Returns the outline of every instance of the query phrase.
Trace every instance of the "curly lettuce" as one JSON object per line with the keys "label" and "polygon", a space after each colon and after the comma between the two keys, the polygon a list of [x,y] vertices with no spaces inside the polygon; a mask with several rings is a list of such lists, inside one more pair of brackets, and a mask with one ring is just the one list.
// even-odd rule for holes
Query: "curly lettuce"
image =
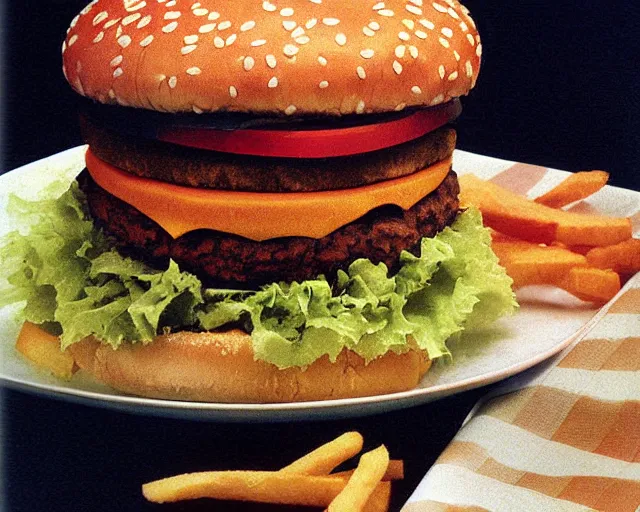
{"label": "curly lettuce", "polygon": [[349,348],[369,361],[389,351],[403,354],[414,344],[427,351],[431,359],[450,355],[445,341],[465,329],[480,327],[514,311],[517,306],[511,287],[512,283],[490,248],[490,235],[482,225],[481,214],[473,207],[460,214],[454,223],[433,238],[423,238],[418,255],[402,252],[398,272],[391,274],[385,265],[359,258],[330,282],[322,276],[302,282],[274,283],[253,291],[205,289],[197,277],[181,270],[173,260],[162,271],[120,255],[91,221],[82,192],[75,183],[58,198],[31,202],[12,197],[7,212],[30,224],[26,234],[15,231],[7,235],[0,250],[0,267],[9,270],[4,288],[0,288],[0,307],[24,300],[23,319],[53,327],[60,335],[63,349],[91,334],[115,348],[124,343],[148,343],[159,333],[180,330],[216,330],[240,325],[251,334],[255,357],[282,367],[306,366],[326,354],[333,361],[343,348]]}

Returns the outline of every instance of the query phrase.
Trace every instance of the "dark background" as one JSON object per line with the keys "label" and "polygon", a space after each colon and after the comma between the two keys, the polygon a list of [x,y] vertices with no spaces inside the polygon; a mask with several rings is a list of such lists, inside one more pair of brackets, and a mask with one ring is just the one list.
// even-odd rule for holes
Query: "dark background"
{"label": "dark background", "polygon": [[[179,472],[221,468],[274,469],[347,429],[361,429],[369,447],[386,442],[393,456],[407,459],[407,480],[395,487],[394,509],[398,509],[453,435],[474,403],[486,390],[472,391],[438,402],[393,413],[351,420],[274,424],[223,424],[138,416],[52,400],[6,389],[2,397],[3,500],[0,504],[6,511],[61,510],[145,510],[139,491],[141,482]],[[594,0],[587,2],[516,2],[504,0],[466,0],[483,36],[483,68],[476,88],[464,104],[465,110],[459,122],[459,147],[474,152],[569,170],[606,169],[612,173],[612,184],[640,189],[638,129],[640,116],[639,3]],[[4,2],[2,18],[3,43],[2,104],[3,109],[2,172],[82,143],[75,124],[74,96],[60,72],[60,48],[68,22],[84,5],[84,0],[27,0]],[[182,506],[148,507],[152,510],[210,510],[210,503],[201,502]],[[232,509],[247,510],[244,505]]]}

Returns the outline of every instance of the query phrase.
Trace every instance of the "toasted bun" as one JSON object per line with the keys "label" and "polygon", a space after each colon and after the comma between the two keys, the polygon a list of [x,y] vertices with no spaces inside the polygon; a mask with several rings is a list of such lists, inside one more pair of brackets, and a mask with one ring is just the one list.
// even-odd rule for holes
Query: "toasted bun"
{"label": "toasted bun", "polygon": [[390,353],[365,365],[361,357],[350,351],[344,350],[333,364],[325,355],[305,369],[291,368],[282,370],[269,363],[254,360],[249,334],[236,330],[222,333],[200,333],[182,332],[160,336],[149,345],[128,344],[114,350],[90,337],[71,346],[70,350],[78,366],[103,382],[123,392],[154,398],[212,402],[259,403],[322,400],[383,394],[413,389],[432,364],[423,351],[414,350],[401,355]]}
{"label": "toasted bun", "polygon": [[455,0],[384,0],[349,1],[345,0],[224,1],[94,0],[72,22],[62,49],[65,75],[77,92],[100,102],[171,112],[203,112],[226,111],[291,114],[348,114],[401,110],[407,106],[434,105],[465,94],[474,86],[479,71],[482,49],[475,25],[466,8]]}

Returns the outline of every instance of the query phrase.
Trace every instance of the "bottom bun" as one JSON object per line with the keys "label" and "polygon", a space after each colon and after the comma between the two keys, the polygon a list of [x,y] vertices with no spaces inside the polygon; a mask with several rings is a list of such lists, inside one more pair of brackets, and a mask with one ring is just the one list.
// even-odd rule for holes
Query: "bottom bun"
{"label": "bottom bun", "polygon": [[126,344],[115,350],[91,337],[73,345],[69,348],[78,366],[99,380],[120,391],[145,397],[192,401],[246,403],[268,403],[335,399],[392,393],[413,389],[432,364],[422,350],[412,350],[404,354],[389,353],[366,364],[362,358],[353,352],[344,349],[333,364],[326,355],[304,369],[298,368],[278,369],[275,365],[254,359],[250,336],[242,331],[235,330],[227,332],[209,332],[203,333],[181,332],[160,336],[150,344]]}

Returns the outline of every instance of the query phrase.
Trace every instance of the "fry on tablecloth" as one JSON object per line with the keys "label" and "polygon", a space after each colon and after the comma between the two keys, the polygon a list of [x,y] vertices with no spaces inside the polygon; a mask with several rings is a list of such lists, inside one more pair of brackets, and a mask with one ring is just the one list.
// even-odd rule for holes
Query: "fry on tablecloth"
{"label": "fry on tablecloth", "polygon": [[345,461],[356,455],[362,450],[363,442],[362,436],[357,432],[348,432],[323,445],[302,457],[280,470],[282,472],[286,472],[310,475],[328,475],[332,470]]}

